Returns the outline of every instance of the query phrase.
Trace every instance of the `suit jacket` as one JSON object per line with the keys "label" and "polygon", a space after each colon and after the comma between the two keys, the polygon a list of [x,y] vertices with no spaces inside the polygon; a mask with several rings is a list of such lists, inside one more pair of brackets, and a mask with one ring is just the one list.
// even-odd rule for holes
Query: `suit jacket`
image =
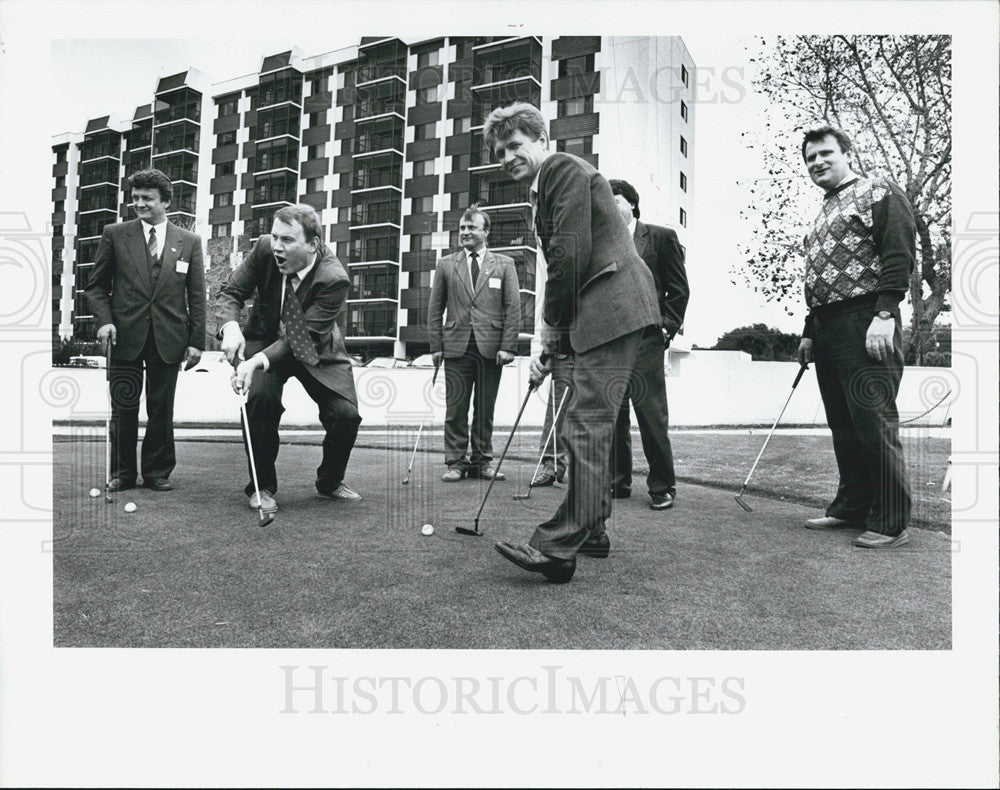
{"label": "suit jacket", "polygon": [[[624,335],[661,323],[652,274],[637,253],[626,224],[615,204],[609,183],[596,169],[582,159],[566,153],[553,153],[542,163],[539,173],[536,219],[536,227],[547,262],[544,314],[545,323],[564,336],[568,333],[568,342],[574,352],[585,352]],[[542,338],[549,351],[559,350]]]}
{"label": "suit jacket", "polygon": [[[308,330],[319,357],[318,364],[314,366],[302,363],[311,376],[328,388],[356,404],[357,400],[351,363],[344,342],[346,319],[344,309],[350,283],[347,273],[332,251],[324,245],[320,250],[315,265],[305,277],[296,292],[302,307]],[[290,344],[280,333],[282,286],[284,276],[276,267],[269,236],[263,235],[250,253],[232,273],[216,298],[215,312],[220,330],[227,322],[239,319],[239,313],[247,298],[257,291],[256,301],[250,312],[244,332],[248,347],[260,345],[271,366],[293,356]]]}
{"label": "suit jacket", "polygon": [[672,340],[683,322],[689,296],[689,289],[684,264],[684,254],[675,231],[664,227],[649,225],[637,220],[633,236],[636,250],[652,272],[663,326]]}
{"label": "suit jacket", "polygon": [[[487,248],[481,264],[477,283],[474,293],[471,285],[466,250],[462,250],[442,258],[437,263],[428,312],[428,333],[431,353],[443,351],[446,358],[462,357],[468,345],[470,333],[474,333],[477,348],[484,357],[495,358],[498,351],[516,352],[520,320],[520,302],[518,282],[514,259],[492,252]],[[442,317],[447,307],[447,320],[442,324]]]}
{"label": "suit jacket", "polygon": [[[139,357],[152,325],[157,351],[165,363],[174,364],[181,362],[188,347],[204,350],[206,326],[206,294],[201,237],[167,221],[160,273],[153,287],[148,253],[141,220],[106,225],[101,238],[91,279],[85,290],[85,297],[99,325],[114,324],[118,339],[112,353],[115,359],[131,361]],[[187,272],[178,271],[178,262],[187,262]]]}

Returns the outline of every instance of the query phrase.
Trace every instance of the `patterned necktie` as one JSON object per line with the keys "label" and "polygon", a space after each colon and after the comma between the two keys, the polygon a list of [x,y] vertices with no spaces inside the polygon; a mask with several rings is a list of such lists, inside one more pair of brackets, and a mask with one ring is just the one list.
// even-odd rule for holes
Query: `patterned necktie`
{"label": "patterned necktie", "polygon": [[158,262],[158,249],[155,226],[151,226],[150,228],[147,247],[150,257],[154,264]]}
{"label": "patterned necktie", "polygon": [[477,260],[478,254],[474,252],[470,253],[471,265],[471,275],[473,290],[474,292],[478,281],[479,271],[479,266]]}
{"label": "patterned necktie", "polygon": [[294,357],[302,363],[314,366],[318,364],[319,358],[312,340],[309,334],[301,304],[295,291],[294,284],[298,279],[297,274],[289,274],[286,279],[285,296],[281,316],[286,328],[286,337],[290,344]]}

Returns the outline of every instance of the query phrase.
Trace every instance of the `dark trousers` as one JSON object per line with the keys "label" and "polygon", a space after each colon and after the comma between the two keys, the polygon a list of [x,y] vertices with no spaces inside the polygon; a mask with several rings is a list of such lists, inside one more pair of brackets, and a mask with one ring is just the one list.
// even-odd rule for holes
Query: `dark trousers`
{"label": "dark trousers", "polygon": [[[542,467],[562,478],[568,466],[568,454],[564,434],[564,426],[567,414],[573,399],[572,383],[574,364],[573,355],[557,355],[553,360],[552,376],[539,449],[542,454]],[[553,437],[546,443],[552,428],[554,410],[559,412]],[[563,393],[567,394],[563,403]]]}
{"label": "dark trousers", "polygon": [[614,426],[622,397],[626,391],[642,335],[639,330],[575,356],[572,383],[574,398],[566,417],[565,438],[569,455],[569,473],[565,499],[551,519],[538,526],[529,542],[531,546],[552,557],[571,558],[588,537],[603,534],[605,527],[604,523],[611,513],[609,457]]}
{"label": "dark trousers", "polygon": [[831,431],[840,478],[837,494],[825,513],[829,516],[866,523],[868,529],[888,535],[897,535],[908,525],[911,511],[911,497],[899,432],[899,419],[895,402],[903,370],[901,326],[897,318],[894,336],[894,353],[881,363],[866,353],[865,339],[874,311],[871,304],[863,304],[853,308],[829,314],[815,314],[813,353],[817,380]]}
{"label": "dark trousers", "polygon": [[[495,358],[488,358],[481,355],[475,342],[474,334],[470,334],[470,340],[464,356],[444,359],[446,388],[446,412],[444,434],[446,464],[464,470],[470,467],[481,467],[489,464],[493,457],[492,442],[494,411],[502,369]],[[471,455],[466,459],[470,436],[468,420],[470,400],[474,403],[471,436]]]}
{"label": "dark trousers", "polygon": [[[275,464],[279,448],[278,426],[283,412],[282,395],[284,384],[292,376],[298,379],[307,393],[319,408],[319,419],[325,430],[321,463],[317,469],[315,484],[318,491],[329,494],[343,481],[351,452],[355,443],[361,419],[355,404],[316,380],[301,363],[289,357],[271,366],[268,371],[256,370],[252,377],[246,409],[249,423],[259,487],[276,494],[278,487]],[[254,492],[252,476],[244,491],[249,495]],[[247,357],[253,355],[248,349]]]}
{"label": "dark trousers", "polygon": [[147,422],[141,453],[141,469],[144,480],[169,477],[176,464],[173,424],[174,399],[179,365],[164,362],[157,351],[152,328],[150,328],[143,349],[137,358],[128,362],[112,359],[110,371],[110,389],[112,413],[110,440],[112,449],[111,476],[133,481],[138,477],[137,451],[138,431],[138,418],[145,368],[145,391]]}
{"label": "dark trousers", "polygon": [[676,494],[676,482],[672,451],[668,433],[668,411],[664,367],[664,346],[662,333],[655,327],[641,342],[628,394],[623,400],[617,416],[611,458],[611,486],[617,489],[630,489],[632,482],[632,454],[629,405],[630,400],[635,410],[644,454],[648,464],[647,486],[650,495]]}

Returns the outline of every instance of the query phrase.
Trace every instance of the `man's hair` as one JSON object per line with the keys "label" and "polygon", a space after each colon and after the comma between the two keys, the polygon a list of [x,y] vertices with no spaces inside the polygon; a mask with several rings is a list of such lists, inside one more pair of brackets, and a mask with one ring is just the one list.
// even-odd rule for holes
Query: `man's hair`
{"label": "man's hair", "polygon": [[153,168],[148,168],[134,173],[129,179],[129,186],[131,190],[137,189],[155,189],[159,191],[161,199],[164,203],[169,203],[172,198],[172,185],[170,179],[160,170]]}
{"label": "man's hair", "polygon": [[306,204],[297,204],[289,206],[284,206],[275,213],[274,219],[289,224],[296,221],[303,229],[306,243],[314,238],[318,239],[321,247],[324,239],[323,229],[319,216],[313,207]]}
{"label": "man's hair", "polygon": [[485,120],[483,130],[483,139],[492,152],[498,140],[503,140],[508,138],[518,130],[535,141],[546,133],[546,127],[545,120],[538,108],[531,104],[524,102],[515,102],[507,106],[494,109]]}
{"label": "man's hair", "polygon": [[846,153],[852,150],[852,142],[849,136],[842,130],[825,123],[824,125],[806,131],[801,145],[801,151],[804,161],[805,157],[806,146],[810,143],[818,142],[829,136],[834,137],[837,141],[841,151]]}
{"label": "man's hair", "polygon": [[640,217],[639,200],[638,194],[634,187],[627,181],[615,179],[610,179],[609,183],[611,187],[613,195],[621,195],[631,204],[633,216],[637,219]]}
{"label": "man's hair", "polygon": [[464,211],[460,221],[468,221],[472,222],[474,217],[477,215],[482,217],[484,230],[489,231],[491,227],[491,221],[488,213],[481,209],[478,202],[471,205]]}

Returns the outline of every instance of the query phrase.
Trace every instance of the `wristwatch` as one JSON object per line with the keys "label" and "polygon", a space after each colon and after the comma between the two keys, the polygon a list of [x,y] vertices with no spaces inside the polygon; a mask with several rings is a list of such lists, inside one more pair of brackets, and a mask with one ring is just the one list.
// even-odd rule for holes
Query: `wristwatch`
{"label": "wristwatch", "polygon": [[888,310],[880,310],[877,314],[877,318],[884,320],[889,320],[893,318],[892,313]]}

